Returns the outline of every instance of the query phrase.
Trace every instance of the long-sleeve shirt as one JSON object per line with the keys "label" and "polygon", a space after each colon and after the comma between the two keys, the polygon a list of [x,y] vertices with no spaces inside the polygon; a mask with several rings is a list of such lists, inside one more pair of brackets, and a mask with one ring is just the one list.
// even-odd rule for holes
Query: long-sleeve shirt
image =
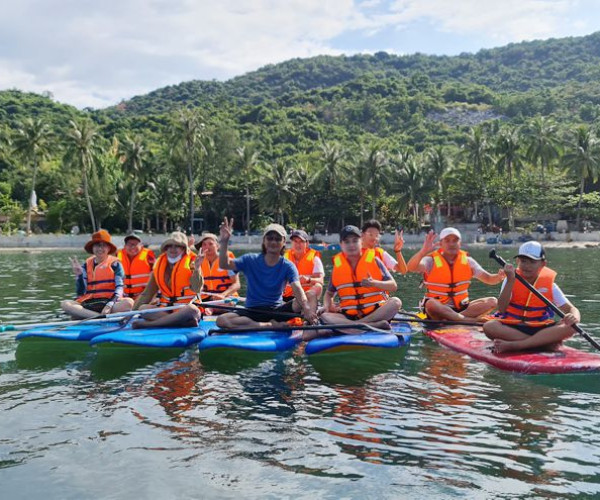
{"label": "long-sleeve shirt", "polygon": [[[124,279],[125,273],[122,265],[120,261],[115,261],[111,266],[115,275],[115,291],[110,300],[115,302],[121,299],[124,293]],[[76,292],[77,296],[81,296],[85,294],[87,289],[87,275],[86,266],[82,266],[83,273],[76,278]],[[96,260],[94,260],[94,269],[97,264]]]}

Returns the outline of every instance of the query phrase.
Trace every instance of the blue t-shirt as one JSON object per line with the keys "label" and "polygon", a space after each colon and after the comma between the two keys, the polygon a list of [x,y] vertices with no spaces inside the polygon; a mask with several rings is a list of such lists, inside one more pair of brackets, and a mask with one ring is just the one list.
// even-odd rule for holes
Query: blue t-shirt
{"label": "blue t-shirt", "polygon": [[288,260],[281,257],[275,266],[267,266],[263,253],[255,253],[251,254],[246,254],[233,260],[237,270],[243,272],[246,278],[247,283],[246,300],[245,305],[248,307],[268,306],[269,307],[281,305],[283,303],[282,294],[287,283],[291,283],[299,281],[299,275],[296,267]]}

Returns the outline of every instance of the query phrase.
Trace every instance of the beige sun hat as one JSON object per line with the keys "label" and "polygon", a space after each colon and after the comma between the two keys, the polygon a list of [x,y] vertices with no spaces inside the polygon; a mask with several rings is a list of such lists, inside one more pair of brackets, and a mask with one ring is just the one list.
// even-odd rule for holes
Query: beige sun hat
{"label": "beige sun hat", "polygon": [[161,253],[165,252],[165,247],[169,245],[173,245],[178,246],[185,248],[186,252],[189,251],[188,242],[188,237],[182,232],[176,231],[170,234],[168,239],[164,241],[161,245]]}

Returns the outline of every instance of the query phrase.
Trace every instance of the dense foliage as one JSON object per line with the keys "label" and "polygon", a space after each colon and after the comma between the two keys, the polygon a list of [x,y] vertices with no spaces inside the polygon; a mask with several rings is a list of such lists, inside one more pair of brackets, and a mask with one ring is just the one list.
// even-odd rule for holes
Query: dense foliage
{"label": "dense foliage", "polygon": [[[330,231],[374,215],[393,225],[401,220],[405,226],[418,228],[426,221],[442,217],[515,227],[558,216],[569,218],[580,228],[585,220],[599,220],[595,189],[600,163],[597,122],[600,115],[600,32],[586,37],[529,42],[452,57],[422,55],[396,56],[381,52],[369,55],[293,59],[223,82],[192,81],[160,89],[104,110],[80,110],[54,102],[50,95],[40,96],[12,90],[0,93],[0,221],[5,231],[16,228],[24,214],[33,214],[33,228],[40,225],[39,212],[44,212],[48,230],[63,231],[76,224],[87,231],[100,226],[113,230],[148,229],[166,231],[176,226],[215,229],[224,214],[235,216],[237,229],[256,229],[269,220]],[[32,205],[32,188],[37,195],[38,211]]]}

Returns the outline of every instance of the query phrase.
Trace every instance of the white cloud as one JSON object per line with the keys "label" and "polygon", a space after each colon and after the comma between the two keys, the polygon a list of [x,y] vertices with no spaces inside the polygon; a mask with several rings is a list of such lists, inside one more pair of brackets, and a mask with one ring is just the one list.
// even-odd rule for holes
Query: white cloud
{"label": "white cloud", "polygon": [[[137,94],[191,79],[226,79],[271,63],[276,63],[295,57],[308,57],[320,54],[338,54],[350,47],[351,34],[377,41],[377,35],[387,29],[401,29],[415,22],[428,21],[434,30],[490,38],[501,44],[510,41],[567,34],[574,24],[563,23],[567,11],[585,0],[366,0],[219,0],[73,0],[19,0],[19,2],[4,2],[0,19],[0,88],[19,88],[38,92],[51,91],[58,100],[80,106],[104,107]],[[391,40],[387,39],[380,44],[389,48]]]}

